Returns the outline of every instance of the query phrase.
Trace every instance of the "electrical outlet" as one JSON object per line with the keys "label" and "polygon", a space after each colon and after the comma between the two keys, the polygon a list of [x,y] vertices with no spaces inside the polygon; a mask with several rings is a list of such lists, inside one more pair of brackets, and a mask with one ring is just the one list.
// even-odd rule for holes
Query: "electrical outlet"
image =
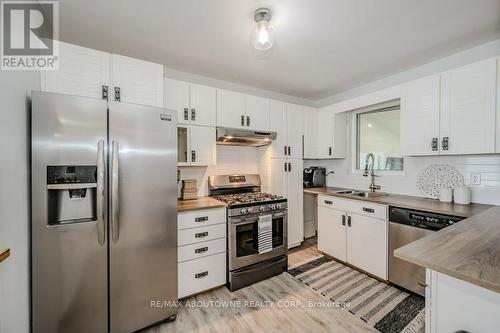
{"label": "electrical outlet", "polygon": [[481,183],[481,174],[479,173],[472,173],[471,176],[470,181],[471,185],[480,185]]}

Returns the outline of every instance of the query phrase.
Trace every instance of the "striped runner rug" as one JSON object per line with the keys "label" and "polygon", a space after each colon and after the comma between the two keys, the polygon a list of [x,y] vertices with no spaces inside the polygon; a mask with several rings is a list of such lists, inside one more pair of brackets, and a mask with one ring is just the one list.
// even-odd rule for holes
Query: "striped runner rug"
{"label": "striped runner rug", "polygon": [[289,269],[288,273],[334,302],[345,304],[345,309],[363,320],[380,332],[385,333],[417,333],[424,332],[424,298],[382,282],[350,267],[325,256],[320,256]]}

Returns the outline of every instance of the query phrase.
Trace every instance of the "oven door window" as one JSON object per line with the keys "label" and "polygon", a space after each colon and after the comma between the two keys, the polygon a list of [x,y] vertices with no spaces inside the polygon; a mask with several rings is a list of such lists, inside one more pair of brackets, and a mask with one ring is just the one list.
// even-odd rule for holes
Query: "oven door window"
{"label": "oven door window", "polygon": [[258,254],[258,222],[254,222],[236,226],[236,247],[237,257],[242,257],[244,256]]}
{"label": "oven door window", "polygon": [[[236,226],[236,256],[241,257],[258,254],[258,222],[256,221]],[[273,249],[284,245],[284,217],[277,218],[273,218],[272,223],[272,243]]]}

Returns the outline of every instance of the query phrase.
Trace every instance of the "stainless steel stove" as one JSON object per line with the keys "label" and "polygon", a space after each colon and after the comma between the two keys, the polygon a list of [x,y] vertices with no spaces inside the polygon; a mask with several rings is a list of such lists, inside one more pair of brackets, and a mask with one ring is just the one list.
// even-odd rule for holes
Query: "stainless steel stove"
{"label": "stainless steel stove", "polygon": [[[280,196],[261,192],[261,181],[259,175],[253,174],[243,174],[241,175],[226,175],[209,177],[209,190],[212,197],[227,204],[228,228],[228,288],[232,291],[282,273],[287,270],[287,200]],[[270,219],[272,230],[268,236],[259,233],[259,225],[263,219]],[[265,251],[259,246],[259,238],[268,240],[270,245]]]}

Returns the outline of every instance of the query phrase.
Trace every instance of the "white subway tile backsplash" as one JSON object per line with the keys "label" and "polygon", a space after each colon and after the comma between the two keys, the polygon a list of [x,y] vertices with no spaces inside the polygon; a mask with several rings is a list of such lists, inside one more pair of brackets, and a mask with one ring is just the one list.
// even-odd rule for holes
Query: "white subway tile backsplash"
{"label": "white subway tile backsplash", "polygon": [[[181,174],[181,179],[196,179],[198,183],[198,195],[203,196],[208,195],[208,177],[212,175],[232,174],[241,173],[258,173],[258,153],[256,148],[252,147],[220,146],[217,146],[217,163],[215,166],[203,167],[179,167]],[[179,191],[181,185],[179,183]]]}

